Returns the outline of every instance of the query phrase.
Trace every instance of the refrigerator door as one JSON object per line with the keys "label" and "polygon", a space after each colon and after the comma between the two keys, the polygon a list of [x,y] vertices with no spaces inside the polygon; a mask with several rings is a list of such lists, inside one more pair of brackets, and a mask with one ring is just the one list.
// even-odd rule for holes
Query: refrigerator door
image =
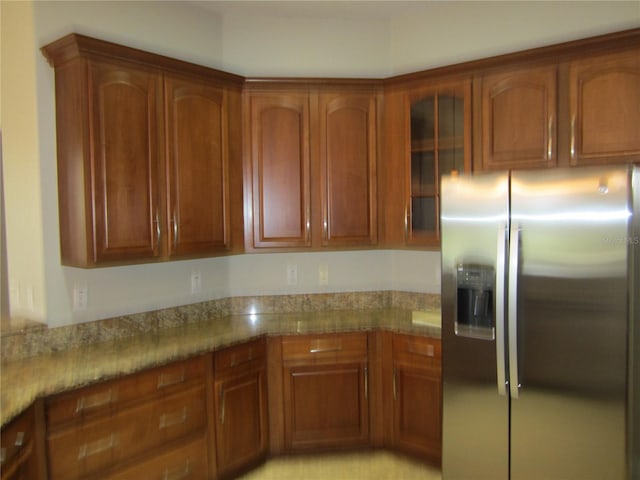
{"label": "refrigerator door", "polygon": [[442,471],[444,479],[508,479],[508,412],[509,402],[505,386],[504,328],[501,319],[504,313],[504,290],[508,212],[508,175],[503,173],[474,176],[442,177],[441,203],[442,304],[443,384],[443,438]]}
{"label": "refrigerator door", "polygon": [[511,300],[516,299],[517,304],[509,316],[509,346],[511,389],[511,480],[627,478],[626,457],[626,417],[628,290],[628,229],[631,215],[629,170],[625,167],[613,168],[596,167],[543,171],[513,172],[511,179],[511,259],[510,272],[517,275],[509,279]]}

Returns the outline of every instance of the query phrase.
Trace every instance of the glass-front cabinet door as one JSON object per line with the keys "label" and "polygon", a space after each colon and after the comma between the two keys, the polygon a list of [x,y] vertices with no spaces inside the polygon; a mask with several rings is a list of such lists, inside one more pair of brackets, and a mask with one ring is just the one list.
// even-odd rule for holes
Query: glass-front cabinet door
{"label": "glass-front cabinet door", "polygon": [[470,171],[471,159],[470,111],[471,87],[470,82],[463,82],[413,91],[407,94],[407,137],[411,141],[408,149],[405,216],[405,240],[408,245],[439,245],[439,204],[440,180],[443,175]]}

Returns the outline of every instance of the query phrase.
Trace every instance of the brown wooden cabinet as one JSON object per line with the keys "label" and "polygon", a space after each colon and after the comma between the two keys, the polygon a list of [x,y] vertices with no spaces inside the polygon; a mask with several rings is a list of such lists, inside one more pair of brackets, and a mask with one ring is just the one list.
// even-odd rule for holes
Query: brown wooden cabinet
{"label": "brown wooden cabinet", "polygon": [[5,480],[43,480],[47,478],[44,462],[44,431],[41,418],[42,403],[38,401],[4,427],[0,436],[0,479]]}
{"label": "brown wooden cabinet", "polygon": [[635,49],[626,52],[587,58],[569,63],[570,135],[569,147],[570,164],[574,165],[631,162],[640,160],[640,49]]}
{"label": "brown wooden cabinet", "polygon": [[418,86],[394,86],[385,93],[385,137],[385,156],[387,163],[382,169],[381,204],[385,205],[384,220],[385,243],[391,246],[439,246],[440,178],[453,172],[463,173],[471,170],[471,81],[467,79],[453,81],[439,80],[432,82],[419,82]]}
{"label": "brown wooden cabinet", "polygon": [[515,69],[486,75],[481,78],[481,126],[480,130],[482,142],[482,169],[487,170],[532,167],[551,167],[557,164],[557,67],[553,65],[540,67]]}
{"label": "brown wooden cabinet", "polygon": [[83,267],[162,260],[178,257],[204,256],[233,250],[233,241],[242,244],[241,177],[239,162],[240,127],[234,124],[239,117],[240,77],[78,35],[72,34],[44,47],[43,52],[56,71],[56,113],[58,152],[58,181],[62,264]]}
{"label": "brown wooden cabinet", "polygon": [[[47,447],[47,462],[50,479],[99,478],[123,478],[123,471],[136,470],[143,464],[158,466],[155,461],[186,445],[197,444],[197,450],[206,452],[208,442],[205,379],[206,361],[210,355],[143,372],[48,398],[46,403]],[[198,454],[198,458],[188,456],[183,459],[191,468],[198,464],[198,471],[209,472],[208,457]]]}
{"label": "brown wooden cabinet", "polygon": [[376,162],[377,158],[377,90],[370,88],[336,87],[315,89],[307,85],[284,86],[276,83],[269,88],[262,84],[249,87],[245,99],[245,193],[246,224],[245,233],[247,250],[259,251],[271,248],[304,249],[339,246],[371,246],[377,242]]}
{"label": "brown wooden cabinet", "polygon": [[441,351],[440,340],[427,337],[420,337],[401,334],[394,334],[392,343],[393,443],[394,447],[439,463],[441,456],[441,424],[442,420],[441,375]]}
{"label": "brown wooden cabinet", "polygon": [[284,437],[285,448],[289,451],[358,446],[366,446],[369,442],[369,431],[367,335],[363,333],[347,334],[329,334],[310,336],[282,337]]}
{"label": "brown wooden cabinet", "polygon": [[265,338],[216,352],[214,357],[215,371],[215,425],[217,468],[217,478],[227,477],[252,466],[265,458],[268,450],[268,426],[266,368],[266,345]]}

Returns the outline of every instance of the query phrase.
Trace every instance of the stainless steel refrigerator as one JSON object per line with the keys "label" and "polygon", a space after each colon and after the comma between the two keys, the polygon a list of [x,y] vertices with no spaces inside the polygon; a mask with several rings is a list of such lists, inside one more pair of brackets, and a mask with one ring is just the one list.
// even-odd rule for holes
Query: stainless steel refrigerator
{"label": "stainless steel refrigerator", "polygon": [[443,479],[579,480],[640,479],[640,167],[616,166],[504,172],[442,178],[441,192],[443,403]]}

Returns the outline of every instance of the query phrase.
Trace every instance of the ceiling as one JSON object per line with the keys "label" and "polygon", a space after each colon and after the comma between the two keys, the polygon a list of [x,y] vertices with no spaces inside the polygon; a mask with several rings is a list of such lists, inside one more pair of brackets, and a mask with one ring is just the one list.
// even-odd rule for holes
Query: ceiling
{"label": "ceiling", "polygon": [[293,17],[355,18],[375,20],[388,20],[394,16],[410,14],[412,10],[421,9],[438,4],[447,3],[448,0],[309,0],[193,0],[190,3],[222,15],[227,15]]}

